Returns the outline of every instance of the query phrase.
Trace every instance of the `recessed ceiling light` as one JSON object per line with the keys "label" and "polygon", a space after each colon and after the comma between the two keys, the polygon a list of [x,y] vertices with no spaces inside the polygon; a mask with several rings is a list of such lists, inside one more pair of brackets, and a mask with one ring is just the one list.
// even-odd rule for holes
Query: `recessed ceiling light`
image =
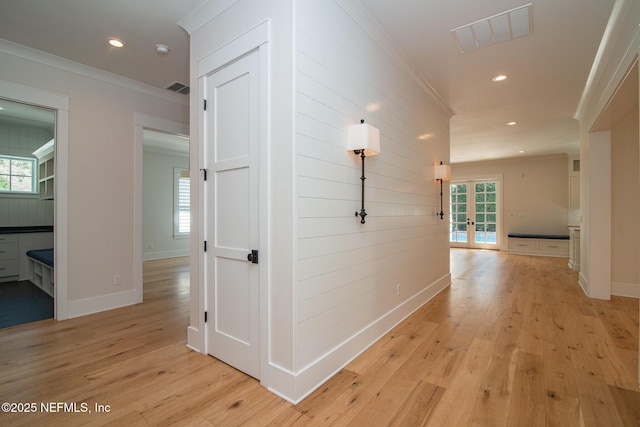
{"label": "recessed ceiling light", "polygon": [[520,154],[525,153],[525,150],[519,150],[519,152]]}
{"label": "recessed ceiling light", "polygon": [[124,43],[120,40],[114,38],[110,38],[112,39],[109,39],[109,44],[114,47],[118,47],[119,48],[124,46]]}
{"label": "recessed ceiling light", "polygon": [[513,121],[506,123],[506,125],[511,126],[513,126],[517,124],[517,122],[516,121]]}
{"label": "recessed ceiling light", "polygon": [[493,82],[499,82],[503,81],[507,79],[507,76],[505,75],[496,75],[498,76],[494,76],[492,79]]}

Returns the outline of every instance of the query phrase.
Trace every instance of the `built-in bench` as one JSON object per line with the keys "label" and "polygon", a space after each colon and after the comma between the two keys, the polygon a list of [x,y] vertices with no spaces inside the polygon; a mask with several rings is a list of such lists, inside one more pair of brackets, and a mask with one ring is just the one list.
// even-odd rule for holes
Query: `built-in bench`
{"label": "built-in bench", "polygon": [[41,249],[37,250],[31,250],[26,253],[29,262],[28,269],[28,274],[29,280],[48,294],[53,297],[54,295],[54,253],[53,249]]}
{"label": "built-in bench", "polygon": [[569,235],[538,234],[520,233],[508,233],[508,249],[510,253],[545,256],[569,257]]}

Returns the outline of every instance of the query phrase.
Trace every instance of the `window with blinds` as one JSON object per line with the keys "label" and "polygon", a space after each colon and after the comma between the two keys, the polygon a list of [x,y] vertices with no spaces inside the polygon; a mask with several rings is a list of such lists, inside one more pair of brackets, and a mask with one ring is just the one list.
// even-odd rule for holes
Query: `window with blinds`
{"label": "window with blinds", "polygon": [[190,175],[188,169],[176,168],[174,170],[174,237],[188,236],[190,232]]}

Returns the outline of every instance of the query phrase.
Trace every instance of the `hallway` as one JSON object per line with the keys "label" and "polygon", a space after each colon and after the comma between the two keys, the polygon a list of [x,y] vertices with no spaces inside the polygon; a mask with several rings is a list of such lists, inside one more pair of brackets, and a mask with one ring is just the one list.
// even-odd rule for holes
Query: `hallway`
{"label": "hallway", "polygon": [[445,425],[538,426],[635,426],[640,422],[640,392],[637,387],[638,341],[638,300],[615,297],[610,301],[588,300],[578,287],[576,274],[567,268],[566,259],[512,255],[496,251],[451,250],[453,285],[401,323],[297,406],[291,405],[260,386],[257,381],[212,358],[187,349],[185,337],[189,308],[188,265],[183,258],[172,262],[153,261],[145,263],[145,303],[62,322],[50,320],[0,331],[0,401],[5,402],[67,402],[108,405],[108,413],[43,413],[0,413],[1,425],[183,425],[266,425],[441,426]]}

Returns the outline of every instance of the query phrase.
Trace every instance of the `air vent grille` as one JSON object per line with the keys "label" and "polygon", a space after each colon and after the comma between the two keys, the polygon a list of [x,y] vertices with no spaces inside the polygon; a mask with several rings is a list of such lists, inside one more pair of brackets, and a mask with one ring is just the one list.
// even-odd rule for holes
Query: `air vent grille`
{"label": "air vent grille", "polygon": [[451,30],[457,43],[460,53],[465,53],[480,48],[507,41],[528,35],[533,32],[533,25],[532,4],[529,4],[497,14],[481,20]]}
{"label": "air vent grille", "polygon": [[187,86],[179,82],[174,82],[167,86],[166,89],[186,95],[190,93],[190,88]]}

